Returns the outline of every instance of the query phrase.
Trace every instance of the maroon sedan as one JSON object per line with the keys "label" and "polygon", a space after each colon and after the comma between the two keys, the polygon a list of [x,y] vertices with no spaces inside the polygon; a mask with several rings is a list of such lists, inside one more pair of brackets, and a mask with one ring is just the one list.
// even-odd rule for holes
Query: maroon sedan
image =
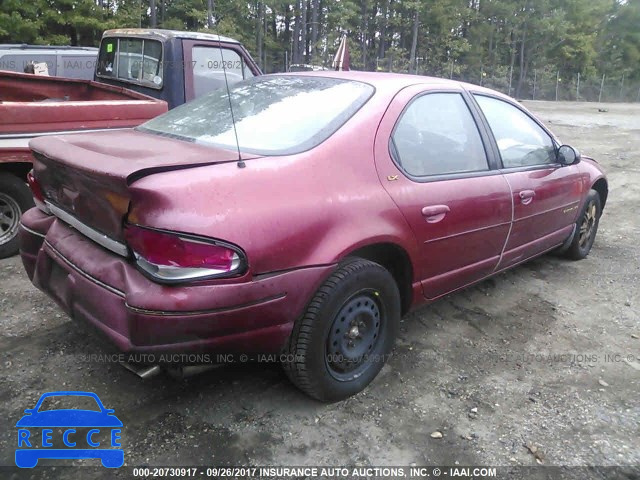
{"label": "maroon sedan", "polygon": [[40,138],[30,142],[36,160],[31,185],[38,206],[22,217],[21,254],[29,278],[75,318],[93,325],[125,352],[184,352],[283,353],[285,368],[294,383],[313,398],[330,401],[356,394],[373,380],[391,350],[401,316],[413,308],[556,248],[575,260],[586,257],[591,248],[609,189],[599,164],[558,141],[543,124],[512,99],[486,88],[428,77],[356,72],[319,72],[260,77],[234,85],[228,93],[218,90],[129,131]]}

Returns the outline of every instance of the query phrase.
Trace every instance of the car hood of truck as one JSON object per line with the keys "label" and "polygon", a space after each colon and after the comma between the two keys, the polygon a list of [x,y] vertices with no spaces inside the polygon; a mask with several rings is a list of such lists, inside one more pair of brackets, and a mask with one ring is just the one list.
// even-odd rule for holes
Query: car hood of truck
{"label": "car hood of truck", "polygon": [[[161,172],[238,161],[238,151],[217,148],[133,130],[77,134],[36,138],[28,144],[34,154],[34,175],[40,185],[46,201],[62,209],[83,223],[116,240],[123,240],[123,222],[129,208],[130,197],[128,186],[143,177]],[[244,160],[255,159],[257,155],[243,155]]]}

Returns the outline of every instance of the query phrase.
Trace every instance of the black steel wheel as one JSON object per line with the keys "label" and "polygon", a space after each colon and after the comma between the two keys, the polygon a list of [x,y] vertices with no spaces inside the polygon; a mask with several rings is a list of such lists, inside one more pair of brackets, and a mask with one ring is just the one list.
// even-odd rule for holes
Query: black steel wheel
{"label": "black steel wheel", "polygon": [[566,256],[572,259],[577,260],[583,259],[587,257],[594,243],[599,223],[599,220],[602,213],[601,200],[598,192],[594,190],[590,190],[576,224],[576,230],[571,244],[566,252]]}
{"label": "black steel wheel", "polygon": [[352,258],[342,263],[316,292],[305,313],[295,324],[289,342],[284,368],[292,382],[307,394],[322,401],[338,401],[360,392],[375,378],[389,356],[397,331],[401,311],[398,287],[392,275],[380,265],[364,259]]}
{"label": "black steel wheel", "polygon": [[329,332],[326,347],[326,364],[330,374],[339,381],[348,381],[360,375],[367,366],[368,357],[373,352],[380,339],[381,323],[384,319],[384,315],[381,315],[381,307],[377,298],[378,294],[374,289],[358,293],[346,302],[335,318]]}

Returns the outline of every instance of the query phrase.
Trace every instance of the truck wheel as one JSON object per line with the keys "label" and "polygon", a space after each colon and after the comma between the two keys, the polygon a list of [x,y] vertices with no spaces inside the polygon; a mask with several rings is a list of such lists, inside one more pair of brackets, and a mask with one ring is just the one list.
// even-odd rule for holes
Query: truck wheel
{"label": "truck wheel", "polygon": [[283,365],[288,376],[295,385],[310,396],[322,401],[332,402],[344,399],[363,390],[378,374],[391,351],[400,321],[401,311],[399,290],[392,275],[380,265],[367,260],[355,258],[342,263],[317,291],[304,314],[295,324],[283,360]]}
{"label": "truck wheel", "polygon": [[10,257],[19,251],[18,232],[21,214],[34,206],[33,197],[26,183],[16,176],[6,173],[0,173],[0,258]]}

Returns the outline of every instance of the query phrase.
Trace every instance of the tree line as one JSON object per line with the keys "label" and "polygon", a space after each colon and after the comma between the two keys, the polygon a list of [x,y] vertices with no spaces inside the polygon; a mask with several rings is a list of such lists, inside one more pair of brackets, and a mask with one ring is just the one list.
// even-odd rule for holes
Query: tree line
{"label": "tree line", "polygon": [[509,77],[516,97],[532,71],[551,72],[560,76],[623,75],[630,80],[640,80],[640,0],[272,0],[3,0],[0,4],[0,43],[97,45],[104,29],[122,27],[152,27],[215,32],[238,39],[244,43],[266,73],[284,70],[288,65],[302,63],[329,66],[343,34],[349,39],[352,69],[398,71],[462,78],[480,78],[487,73]]}

